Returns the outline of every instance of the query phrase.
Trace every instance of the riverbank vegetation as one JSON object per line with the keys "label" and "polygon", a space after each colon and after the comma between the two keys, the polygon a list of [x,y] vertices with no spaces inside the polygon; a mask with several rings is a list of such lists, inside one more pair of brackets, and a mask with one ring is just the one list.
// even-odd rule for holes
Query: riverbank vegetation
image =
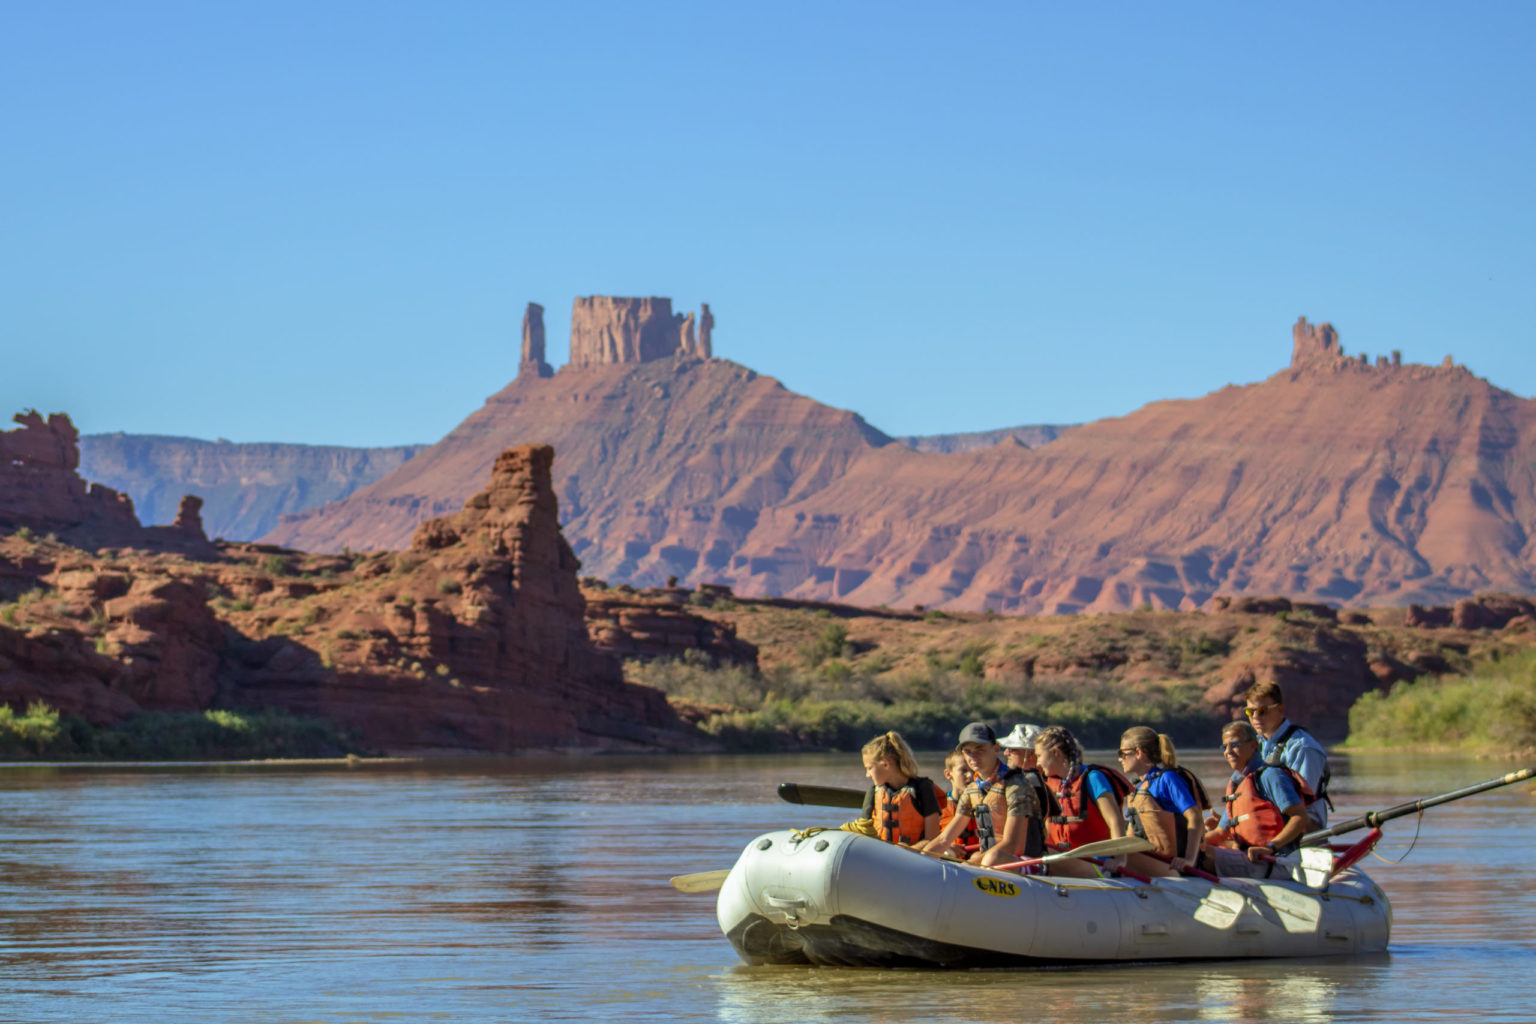
{"label": "riverbank vegetation", "polygon": [[7,760],[124,761],[220,760],[331,757],[363,752],[354,738],[327,720],[268,710],[213,710],[185,713],[161,712],[139,715],[109,727],[95,727],[76,715],[65,715],[43,702],[34,702],[22,713],[0,704],[0,757]]}
{"label": "riverbank vegetation", "polygon": [[1350,732],[1346,746],[1360,748],[1405,747],[1437,747],[1514,753],[1536,751],[1536,652],[1524,651],[1508,657],[1481,660],[1465,677],[1425,677],[1397,684],[1387,693],[1366,693],[1354,706],[1349,715]]}
{"label": "riverbank vegetation", "polygon": [[1025,721],[1066,725],[1088,746],[1112,746],[1127,726],[1152,722],[1180,743],[1207,743],[1214,720],[1198,684],[1176,681],[1129,688],[1102,679],[1037,680],[1025,689],[986,679],[971,664],[933,664],[923,670],[879,675],[850,670],[826,672],[824,663],[798,668],[782,665],[764,672],[737,665],[715,666],[700,658],[627,663],[626,677],[656,688],[692,708],[698,727],[733,750],[767,751],[781,749],[856,749],[875,735],[894,728],[917,747],[947,748],[966,721],[982,720],[1003,724]]}

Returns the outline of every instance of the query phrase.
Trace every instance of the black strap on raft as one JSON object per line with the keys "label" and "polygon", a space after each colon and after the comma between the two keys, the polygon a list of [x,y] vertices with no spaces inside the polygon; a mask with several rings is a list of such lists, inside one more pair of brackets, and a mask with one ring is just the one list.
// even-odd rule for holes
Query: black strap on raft
{"label": "black strap on raft", "polygon": [[[1328,762],[1325,750],[1325,761],[1316,794],[1309,804],[1323,801],[1332,813],[1335,809],[1328,791],[1331,777],[1331,767]],[[1308,730],[1294,723],[1288,723],[1286,728],[1273,739],[1277,757],[1283,758],[1284,747],[1291,737],[1298,733],[1317,742]]]}

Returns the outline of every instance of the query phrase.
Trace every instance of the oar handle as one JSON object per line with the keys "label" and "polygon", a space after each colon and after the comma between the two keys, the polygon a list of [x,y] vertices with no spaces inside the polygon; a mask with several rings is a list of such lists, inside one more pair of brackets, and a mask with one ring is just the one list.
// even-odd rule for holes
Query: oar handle
{"label": "oar handle", "polygon": [[1536,777],[1536,765],[1488,781],[1439,795],[1408,802],[1382,811],[1374,811],[1327,828],[1304,835],[1300,841],[1301,845],[1317,845],[1329,838],[1365,828],[1378,828],[1382,823],[1438,805]]}

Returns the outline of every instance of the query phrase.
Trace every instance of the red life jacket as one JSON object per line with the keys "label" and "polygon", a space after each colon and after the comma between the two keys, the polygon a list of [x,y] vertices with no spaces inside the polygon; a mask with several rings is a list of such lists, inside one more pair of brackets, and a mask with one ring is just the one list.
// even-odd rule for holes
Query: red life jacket
{"label": "red life jacket", "polygon": [[1047,847],[1056,851],[1066,851],[1086,844],[1111,838],[1111,831],[1096,803],[1089,799],[1086,782],[1089,771],[1099,771],[1108,779],[1117,801],[1121,803],[1132,788],[1130,782],[1116,769],[1091,764],[1085,765],[1067,783],[1052,775],[1048,781],[1054,781],[1053,791],[1059,812],[1047,818]]}
{"label": "red life jacket", "polygon": [[1265,765],[1253,772],[1247,773],[1237,782],[1229,781],[1223,798],[1230,827],[1228,831],[1237,842],[1239,850],[1254,846],[1266,846],[1285,828],[1286,820],[1283,810],[1263,796],[1258,784],[1262,772],[1268,770],[1283,770],[1289,774],[1300,795],[1304,806],[1312,796],[1311,791],[1299,775],[1292,769]]}

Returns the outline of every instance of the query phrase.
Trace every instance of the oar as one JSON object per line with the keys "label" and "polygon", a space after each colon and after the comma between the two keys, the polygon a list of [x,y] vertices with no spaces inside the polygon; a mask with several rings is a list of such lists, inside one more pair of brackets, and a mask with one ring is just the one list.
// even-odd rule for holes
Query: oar
{"label": "oar", "polygon": [[684,893],[699,893],[717,890],[722,886],[731,869],[717,869],[704,872],[675,876],[669,879],[673,887]]}
{"label": "oar", "polygon": [[853,789],[782,782],[778,786],[778,795],[784,800],[793,804],[858,809],[862,808],[868,789]]}
{"label": "oar", "polygon": [[1485,782],[1439,795],[1405,803],[1382,811],[1374,811],[1325,829],[1305,834],[1300,841],[1300,845],[1318,845],[1328,838],[1364,828],[1377,828],[1384,822],[1445,803],[1536,777],[1536,765]]}
{"label": "oar", "polygon": [[1063,852],[991,866],[995,870],[1008,870],[1038,864],[1047,864],[1063,860],[1118,855],[1140,852],[1152,848],[1152,844],[1143,838],[1131,835],[1091,843]]}

